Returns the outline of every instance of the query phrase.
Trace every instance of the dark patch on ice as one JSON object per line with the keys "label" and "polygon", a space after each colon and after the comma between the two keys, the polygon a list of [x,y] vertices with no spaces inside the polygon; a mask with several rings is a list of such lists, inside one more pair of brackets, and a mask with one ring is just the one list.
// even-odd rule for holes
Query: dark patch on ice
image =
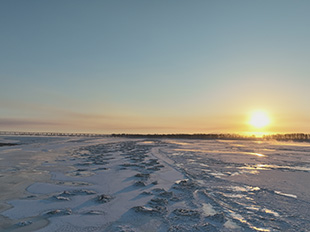
{"label": "dark patch on ice", "polygon": [[[178,225],[172,225],[168,230],[168,232],[216,232],[221,231],[216,228],[216,227],[211,224],[207,223],[205,223],[201,225],[192,225],[188,224]],[[222,230],[227,232],[230,230]]]}
{"label": "dark patch on ice", "polygon": [[72,214],[72,210],[70,209],[55,209],[57,210],[50,211],[46,213],[46,215],[53,216],[59,216],[70,215]]}
{"label": "dark patch on ice", "polygon": [[137,167],[140,168],[145,166],[138,164],[127,163],[119,165],[122,167]]}
{"label": "dark patch on ice", "polygon": [[168,204],[168,200],[163,198],[154,198],[150,200],[149,204],[153,206],[164,206]]}
{"label": "dark patch on ice", "polygon": [[89,211],[84,214],[89,215],[102,215],[106,214],[104,211],[92,210]]}
{"label": "dark patch on ice", "polygon": [[162,188],[156,188],[152,189],[152,192],[156,193],[165,192],[166,192],[166,190]]}
{"label": "dark patch on ice", "polygon": [[88,169],[83,168],[85,169],[80,168],[76,170],[77,172],[88,171]]}
{"label": "dark patch on ice", "polygon": [[139,173],[134,176],[140,178],[144,180],[148,180],[150,178],[150,174],[148,173]]}
{"label": "dark patch on ice", "polygon": [[194,180],[189,179],[185,179],[183,180],[177,181],[173,187],[175,189],[183,190],[187,190],[194,191],[198,186],[196,185],[198,184],[193,181]]}
{"label": "dark patch on ice", "polygon": [[179,216],[194,217],[200,217],[200,212],[196,210],[189,209],[179,208],[181,209],[176,209],[172,212],[176,215]]}
{"label": "dark patch on ice", "polygon": [[167,198],[173,198],[174,197],[174,193],[170,191],[162,191],[164,192],[160,192],[159,195],[159,196]]}
{"label": "dark patch on ice", "polygon": [[133,207],[133,209],[135,212],[146,214],[157,215],[161,215],[167,212],[167,211],[166,207],[162,206],[155,206],[151,207],[143,206],[137,206]]}
{"label": "dark patch on ice", "polygon": [[16,146],[21,144],[13,143],[0,143],[0,147],[5,146]]}
{"label": "dark patch on ice", "polygon": [[144,191],[141,193],[139,194],[141,195],[145,195],[149,196],[150,195],[154,195],[150,192]]}
{"label": "dark patch on ice", "polygon": [[109,168],[103,167],[99,168],[98,168],[93,171],[100,171],[109,170]]}
{"label": "dark patch on ice", "polygon": [[141,163],[144,164],[146,166],[153,166],[161,164],[158,162],[158,159],[149,159],[148,162]]}
{"label": "dark patch on ice", "polygon": [[30,221],[20,221],[22,222],[18,222],[17,224],[14,224],[19,227],[22,227],[30,225],[34,222]]}
{"label": "dark patch on ice", "polygon": [[134,186],[141,187],[145,187],[146,186],[145,182],[141,181],[138,181],[134,183]]}
{"label": "dark patch on ice", "polygon": [[87,186],[91,185],[91,184],[87,182],[83,182],[67,181],[59,181],[54,184],[60,185],[75,186]]}
{"label": "dark patch on ice", "polygon": [[93,164],[92,162],[83,162],[75,164],[75,166],[89,166]]}
{"label": "dark patch on ice", "polygon": [[158,183],[158,181],[154,181],[150,184],[155,185],[159,184]]}
{"label": "dark patch on ice", "polygon": [[100,195],[96,197],[96,201],[100,203],[105,203],[109,202],[115,198],[116,197],[112,196],[103,194],[101,195]]}
{"label": "dark patch on ice", "polygon": [[151,167],[147,168],[147,170],[154,171],[158,171],[163,167],[165,166],[162,165],[158,165]]}
{"label": "dark patch on ice", "polygon": [[207,216],[207,218],[211,220],[216,222],[223,223],[226,221],[225,216],[226,215],[222,212],[220,213],[219,213],[212,215]]}
{"label": "dark patch on ice", "polygon": [[67,196],[82,195],[91,195],[96,194],[96,192],[92,190],[82,189],[77,189],[79,190],[66,191],[62,192],[59,196]]}

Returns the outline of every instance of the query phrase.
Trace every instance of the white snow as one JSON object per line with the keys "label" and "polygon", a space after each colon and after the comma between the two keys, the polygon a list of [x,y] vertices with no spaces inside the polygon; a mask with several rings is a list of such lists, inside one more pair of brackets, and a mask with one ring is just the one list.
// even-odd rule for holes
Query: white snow
{"label": "white snow", "polygon": [[307,143],[260,141],[194,140],[101,138],[43,137],[9,137],[1,136],[0,141],[13,141],[21,144],[16,147],[0,147],[0,185],[2,189],[0,196],[0,231],[99,231],[254,231],[299,231],[310,227],[310,167],[310,147]]}

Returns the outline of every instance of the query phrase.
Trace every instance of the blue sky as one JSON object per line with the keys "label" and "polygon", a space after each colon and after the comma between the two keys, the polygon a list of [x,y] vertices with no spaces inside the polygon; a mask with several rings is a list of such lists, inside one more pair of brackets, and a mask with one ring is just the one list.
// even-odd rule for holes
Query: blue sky
{"label": "blue sky", "polygon": [[118,132],[161,133],[184,132],[239,132],[252,130],[246,125],[248,114],[253,110],[262,109],[269,113],[272,120],[269,130],[276,132],[310,132],[309,76],[310,36],[310,1],[302,1],[161,1],[0,1],[0,63],[0,129],[4,130],[96,132],[105,133]]}

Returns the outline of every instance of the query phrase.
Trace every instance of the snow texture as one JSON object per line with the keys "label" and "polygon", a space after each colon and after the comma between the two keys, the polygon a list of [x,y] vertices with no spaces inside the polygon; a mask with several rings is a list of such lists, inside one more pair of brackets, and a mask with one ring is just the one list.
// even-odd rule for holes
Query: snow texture
{"label": "snow texture", "polygon": [[[60,231],[120,231],[149,231],[310,231],[310,147],[309,143],[264,141],[208,140],[129,139],[121,138],[81,138],[77,140],[73,138],[7,137],[2,136],[1,141],[16,141],[21,145],[14,147],[0,147],[1,164],[0,183],[5,188],[0,199],[11,207],[1,206],[0,229],[4,231],[37,231],[41,232]],[[23,175],[27,177],[28,182],[24,183]],[[12,187],[13,182],[20,187]]]}

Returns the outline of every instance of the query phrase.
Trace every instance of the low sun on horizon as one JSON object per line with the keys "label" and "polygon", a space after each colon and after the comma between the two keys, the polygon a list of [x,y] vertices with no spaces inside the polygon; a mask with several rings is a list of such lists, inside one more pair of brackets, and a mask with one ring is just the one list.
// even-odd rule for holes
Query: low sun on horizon
{"label": "low sun on horizon", "polygon": [[269,125],[270,123],[270,119],[267,113],[263,111],[257,111],[253,112],[250,118],[249,124],[253,127],[257,129],[262,129]]}

